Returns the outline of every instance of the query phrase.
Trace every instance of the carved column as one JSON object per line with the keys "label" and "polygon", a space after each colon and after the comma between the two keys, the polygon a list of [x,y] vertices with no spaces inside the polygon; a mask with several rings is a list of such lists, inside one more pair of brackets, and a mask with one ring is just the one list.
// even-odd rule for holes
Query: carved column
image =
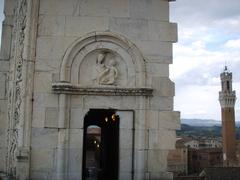
{"label": "carved column", "polygon": [[6,160],[6,170],[8,174],[15,177],[20,180],[29,178],[30,147],[30,138],[32,115],[32,102],[33,84],[33,80],[35,61],[35,53],[37,29],[38,15],[39,0],[18,0],[16,3],[15,9],[13,30],[12,47],[11,56],[12,58],[10,63],[11,65],[10,79],[8,97],[9,101],[8,104],[8,150]]}

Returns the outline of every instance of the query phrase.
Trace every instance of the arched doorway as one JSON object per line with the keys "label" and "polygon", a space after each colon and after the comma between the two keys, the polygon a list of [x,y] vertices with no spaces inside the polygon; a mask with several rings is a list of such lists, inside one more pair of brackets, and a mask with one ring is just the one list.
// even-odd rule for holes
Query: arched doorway
{"label": "arched doorway", "polygon": [[84,141],[83,150],[83,180],[101,180],[105,179],[118,180],[119,154],[119,116],[115,114],[116,111],[112,109],[92,109],[85,115],[84,122],[84,132],[83,143]]}

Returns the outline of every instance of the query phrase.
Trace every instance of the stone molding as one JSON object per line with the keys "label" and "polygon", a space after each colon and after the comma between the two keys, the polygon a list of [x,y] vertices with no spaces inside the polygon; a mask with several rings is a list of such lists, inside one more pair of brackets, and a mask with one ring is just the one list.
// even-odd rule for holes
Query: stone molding
{"label": "stone molding", "polygon": [[53,92],[57,94],[63,94],[82,95],[95,95],[114,96],[153,96],[153,90],[154,89],[145,87],[143,88],[126,88],[111,86],[91,87],[82,87],[78,85],[74,85],[70,83],[62,82],[58,82],[60,83],[53,83],[52,86]]}

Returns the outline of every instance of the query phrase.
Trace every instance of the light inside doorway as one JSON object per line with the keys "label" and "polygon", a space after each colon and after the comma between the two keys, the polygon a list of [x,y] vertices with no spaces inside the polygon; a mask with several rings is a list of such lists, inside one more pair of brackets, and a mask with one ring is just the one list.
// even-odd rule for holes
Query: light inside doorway
{"label": "light inside doorway", "polygon": [[87,129],[86,140],[86,164],[87,178],[85,179],[97,179],[98,175],[98,171],[99,173],[101,171],[100,160],[101,142],[101,128],[97,126],[90,125]]}
{"label": "light inside doorway", "polygon": [[83,157],[83,180],[102,180],[107,179],[116,180],[118,179],[119,155],[119,117],[115,114],[115,110],[111,109],[91,109],[86,115],[84,119],[84,137],[83,142],[84,140]]}

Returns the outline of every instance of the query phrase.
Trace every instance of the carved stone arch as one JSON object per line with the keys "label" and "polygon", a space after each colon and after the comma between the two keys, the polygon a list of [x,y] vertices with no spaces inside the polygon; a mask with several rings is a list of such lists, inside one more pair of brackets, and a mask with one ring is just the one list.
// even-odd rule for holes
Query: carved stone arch
{"label": "carved stone arch", "polygon": [[[65,53],[61,64],[60,75],[60,82],[66,82],[75,84],[79,84],[79,80],[76,77],[80,70],[80,67],[83,62],[85,57],[90,53],[94,51],[99,51],[101,50],[109,52],[113,52],[121,55],[131,60],[126,61],[126,67],[133,67],[134,71],[134,77],[136,80],[134,87],[146,87],[146,77],[145,72],[146,74],[144,59],[139,49],[131,42],[126,38],[121,35],[110,32],[94,32],[89,34],[74,41],[67,49]],[[132,72],[127,72],[130,73]]]}

